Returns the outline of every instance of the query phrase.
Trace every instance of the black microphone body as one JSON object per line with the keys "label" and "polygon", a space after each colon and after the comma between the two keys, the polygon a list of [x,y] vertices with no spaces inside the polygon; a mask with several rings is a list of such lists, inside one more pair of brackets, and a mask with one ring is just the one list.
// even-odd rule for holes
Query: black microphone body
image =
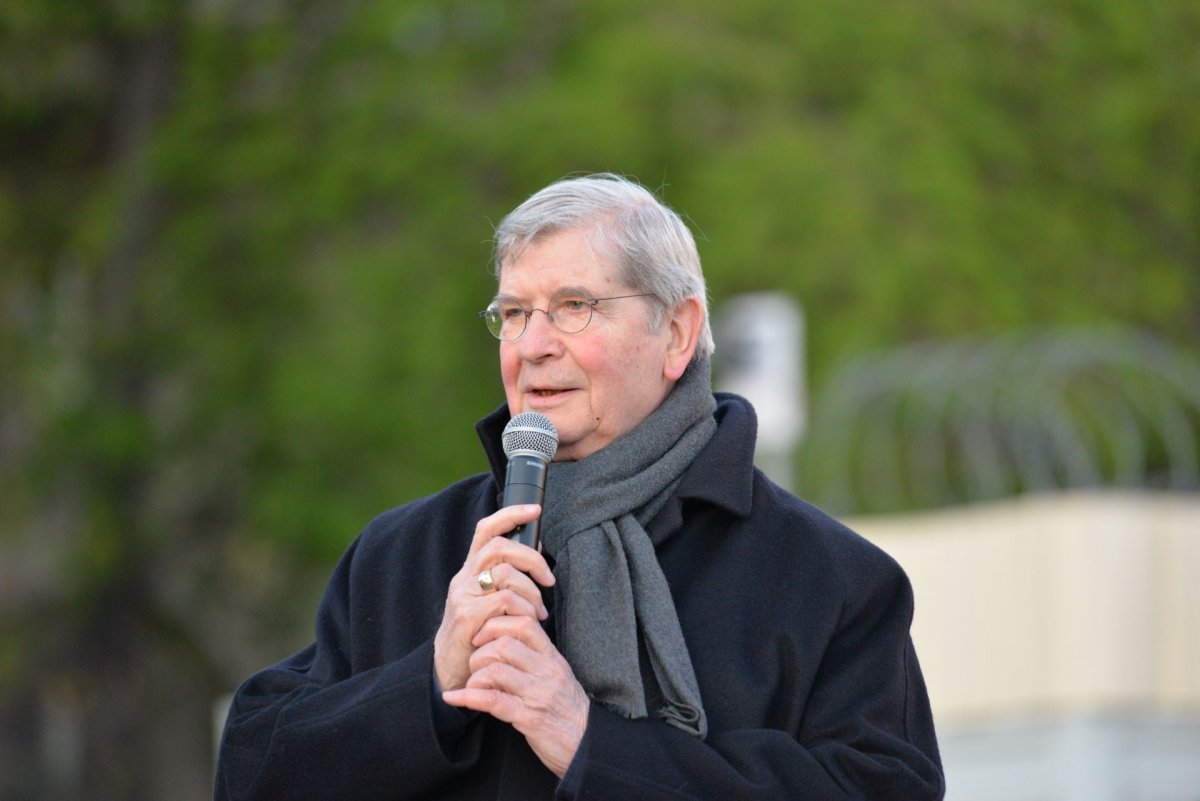
{"label": "black microphone body", "polygon": [[[549,465],[557,450],[558,440],[557,430],[548,418],[536,412],[522,412],[510,420],[503,431],[503,447],[508,460],[502,506],[543,503]],[[509,538],[536,549],[540,543],[540,520],[536,519],[518,527],[508,534]]]}
{"label": "black microphone body", "polygon": [[[509,460],[506,471],[506,480],[503,497],[503,507],[525,504],[543,504],[548,462],[539,456],[522,454],[513,457]],[[521,525],[508,535],[511,539],[536,549],[540,541],[540,519],[536,519],[526,524]]]}

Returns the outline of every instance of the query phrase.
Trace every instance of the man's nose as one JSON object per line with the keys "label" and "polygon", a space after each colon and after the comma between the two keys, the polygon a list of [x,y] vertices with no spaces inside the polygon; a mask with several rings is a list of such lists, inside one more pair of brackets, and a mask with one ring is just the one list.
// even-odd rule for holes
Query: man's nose
{"label": "man's nose", "polygon": [[[524,343],[524,350],[532,350],[543,349],[548,345],[556,341],[561,333],[553,323],[549,312],[542,309],[534,308],[528,313],[525,331],[518,341],[518,344]],[[542,312],[539,318],[538,312]]]}

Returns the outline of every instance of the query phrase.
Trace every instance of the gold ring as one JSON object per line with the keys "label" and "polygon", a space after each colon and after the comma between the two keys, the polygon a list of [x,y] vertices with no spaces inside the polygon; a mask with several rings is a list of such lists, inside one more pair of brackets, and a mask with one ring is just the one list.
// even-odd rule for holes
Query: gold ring
{"label": "gold ring", "polygon": [[477,580],[480,587],[485,593],[489,593],[495,590],[496,588],[490,569],[485,569],[478,575]]}

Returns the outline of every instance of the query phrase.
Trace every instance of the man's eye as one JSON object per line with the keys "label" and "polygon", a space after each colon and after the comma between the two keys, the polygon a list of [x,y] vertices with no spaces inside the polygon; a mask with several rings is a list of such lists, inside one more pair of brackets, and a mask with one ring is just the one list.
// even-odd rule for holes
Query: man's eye
{"label": "man's eye", "polygon": [[507,306],[499,308],[498,315],[505,320],[511,320],[523,316],[523,309],[517,306]]}
{"label": "man's eye", "polygon": [[563,309],[569,312],[578,312],[583,310],[589,305],[586,300],[578,298],[570,298],[562,301],[561,306]]}

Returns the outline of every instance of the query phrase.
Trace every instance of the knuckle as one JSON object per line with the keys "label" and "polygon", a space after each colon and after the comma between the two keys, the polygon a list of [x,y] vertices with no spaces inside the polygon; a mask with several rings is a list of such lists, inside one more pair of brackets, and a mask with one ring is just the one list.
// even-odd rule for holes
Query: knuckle
{"label": "knuckle", "polygon": [[500,638],[489,645],[487,652],[481,661],[483,666],[494,670],[493,666],[505,661],[510,658],[509,649],[504,642],[504,638]]}
{"label": "knuckle", "polygon": [[503,561],[497,558],[497,550],[501,548],[503,538],[491,538],[480,547],[477,554],[482,561],[489,562],[496,562]]}
{"label": "knuckle", "polygon": [[540,628],[540,625],[532,618],[528,616],[523,616],[514,622],[514,624],[520,633],[525,634],[532,633],[533,630]]}
{"label": "knuckle", "polygon": [[479,673],[491,663],[488,655],[485,651],[477,650],[468,657],[467,661],[469,668],[473,674]]}
{"label": "knuckle", "polygon": [[498,667],[496,662],[492,661],[483,666],[479,670],[472,672],[471,681],[477,689],[488,691],[494,691]]}
{"label": "knuckle", "polygon": [[524,617],[525,608],[527,604],[521,596],[514,590],[509,587],[499,591],[497,595],[501,600],[501,604],[506,614],[515,615],[520,617]]}

